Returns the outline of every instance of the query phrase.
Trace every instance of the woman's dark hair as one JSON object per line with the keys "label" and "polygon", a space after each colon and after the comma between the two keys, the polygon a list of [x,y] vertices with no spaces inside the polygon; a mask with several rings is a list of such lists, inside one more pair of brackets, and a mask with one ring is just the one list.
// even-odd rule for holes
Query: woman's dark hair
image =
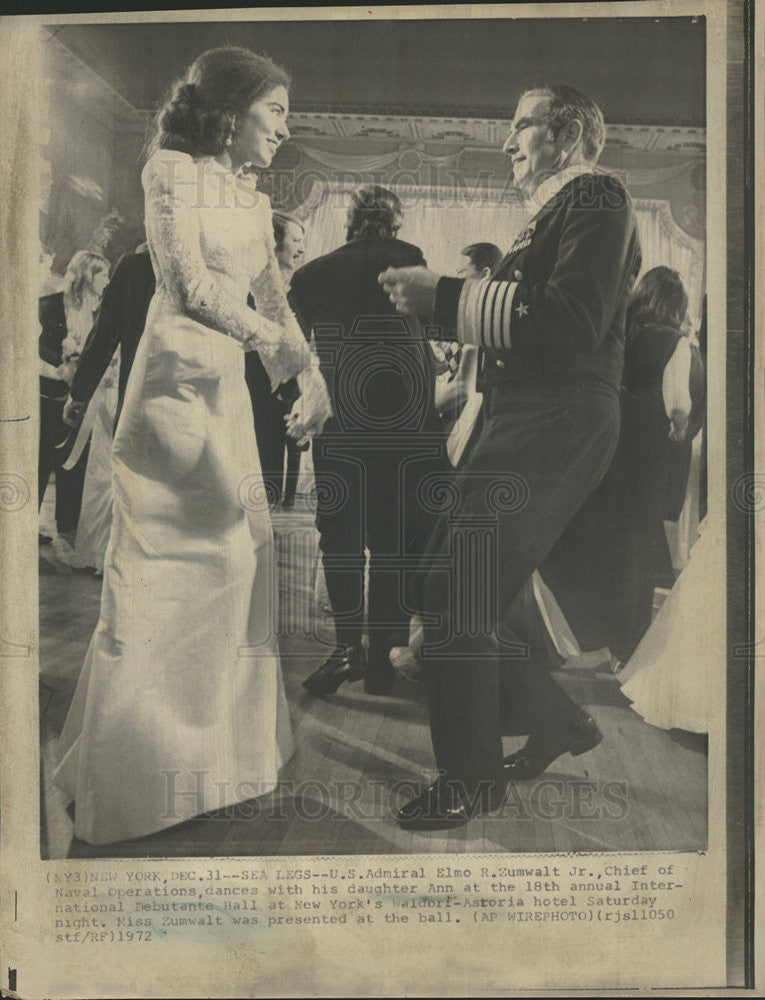
{"label": "woman's dark hair", "polygon": [[397,195],[390,190],[376,184],[366,184],[352,193],[347,215],[346,241],[379,237],[394,237],[401,227],[403,219],[403,206]]}
{"label": "woman's dark hair", "polygon": [[279,86],[290,87],[290,76],[269,58],[239,47],[225,47],[206,51],[192,64],[185,78],[175,83],[167,100],[157,115],[155,136],[150,151],[160,148],[177,150],[191,154],[216,156],[223,152],[236,117],[245,115],[252,103]]}
{"label": "woman's dark hair", "polygon": [[688,296],[679,273],[675,270],[665,266],[658,266],[645,273],[634,290],[627,311],[626,326],[628,331],[638,325],[652,323],[657,323],[679,328],[684,320],[688,306]]}

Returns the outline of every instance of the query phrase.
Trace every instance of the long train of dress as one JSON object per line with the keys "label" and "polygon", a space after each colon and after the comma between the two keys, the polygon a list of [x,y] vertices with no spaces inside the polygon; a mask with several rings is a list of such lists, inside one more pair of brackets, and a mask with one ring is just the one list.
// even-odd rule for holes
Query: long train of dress
{"label": "long train of dress", "polygon": [[725,665],[716,654],[716,642],[724,632],[724,608],[715,592],[716,581],[720,579],[719,555],[720,545],[706,523],[702,526],[700,537],[691,552],[690,560],[619,678],[625,695],[632,701],[632,708],[650,724],[663,729],[675,728],[700,733],[708,732],[720,691],[719,676]]}

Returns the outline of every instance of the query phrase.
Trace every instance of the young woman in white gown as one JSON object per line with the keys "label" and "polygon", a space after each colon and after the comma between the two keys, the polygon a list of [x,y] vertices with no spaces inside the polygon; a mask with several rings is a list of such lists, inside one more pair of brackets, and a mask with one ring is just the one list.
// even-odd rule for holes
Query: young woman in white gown
{"label": "young woman in white gown", "polygon": [[719,599],[717,582],[725,571],[720,555],[724,550],[721,544],[719,526],[707,520],[700,527],[700,537],[691,550],[689,561],[624,670],[618,676],[624,694],[632,703],[631,707],[648,723],[662,729],[678,729],[707,734],[717,715],[714,707],[724,703],[724,680],[720,665],[719,636],[725,634],[725,610]]}
{"label": "young woman in white gown", "polygon": [[[270,204],[241,167],[267,167],[287,132],[289,77],[271,61],[240,48],[208,51],[197,59],[160,114],[155,149],[143,171],[146,226],[157,286],[129,380],[113,450],[113,525],[105,562],[101,613],[61,737],[56,781],[75,801],[75,836],[95,844],[134,838],[271,790],[293,746],[275,633],[276,571],[271,525],[263,489],[244,368],[244,350],[257,349],[273,386],[296,375],[302,392],[302,412],[290,416],[290,433],[303,438],[319,430],[330,411],[326,387],[287,305],[274,251]],[[257,312],[245,304],[251,291]]]}
{"label": "young woman in white gown", "polygon": [[111,529],[112,509],[111,465],[114,423],[118,402],[118,373],[120,353],[118,349],[94,393],[85,416],[91,427],[90,444],[84,482],[82,504],[77,530],[72,565],[78,568],[92,568],[98,576],[103,575],[104,559]]}

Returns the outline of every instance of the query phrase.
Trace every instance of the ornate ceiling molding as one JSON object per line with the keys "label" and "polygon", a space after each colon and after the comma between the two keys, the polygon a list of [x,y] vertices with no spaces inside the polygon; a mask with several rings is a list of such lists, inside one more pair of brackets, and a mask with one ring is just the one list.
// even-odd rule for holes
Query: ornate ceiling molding
{"label": "ornate ceiling molding", "polygon": [[[390,143],[450,147],[454,149],[499,150],[507,134],[510,120],[471,116],[449,117],[426,115],[381,114],[376,109],[363,112],[292,111],[289,124],[292,135],[298,145],[302,142]],[[49,59],[48,73],[52,86],[79,104],[84,105],[95,118],[112,131],[144,133],[155,113],[153,109],[137,109],[55,36],[46,32],[44,36]],[[703,157],[706,145],[705,128],[640,124],[608,124],[607,149],[630,151],[672,151]]]}
{"label": "ornate ceiling molding", "polygon": [[[290,118],[290,130],[295,140],[371,140],[422,143],[497,150],[508,135],[510,120],[464,117],[449,117],[292,111]],[[669,150],[703,154],[706,146],[705,128],[609,124],[607,146],[643,151]]]}

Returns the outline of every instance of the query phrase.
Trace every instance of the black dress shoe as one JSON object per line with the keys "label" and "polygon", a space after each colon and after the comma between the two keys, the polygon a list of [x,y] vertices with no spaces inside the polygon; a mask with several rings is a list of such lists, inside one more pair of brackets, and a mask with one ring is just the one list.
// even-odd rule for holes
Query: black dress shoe
{"label": "black dress shoe", "polygon": [[425,791],[402,807],[396,814],[397,823],[404,829],[427,831],[434,831],[454,828],[463,825],[475,816],[495,811],[501,807],[502,801],[492,801],[486,796],[476,796],[471,804],[466,804],[457,790],[442,778],[438,780]]}
{"label": "black dress shoe", "polygon": [[357,680],[364,676],[366,666],[364,649],[360,646],[337,646],[326,660],[303,683],[303,687],[316,696],[323,696],[334,693],[344,681],[352,681]]}
{"label": "black dress shoe", "polygon": [[532,735],[522,749],[504,759],[505,776],[512,781],[526,780],[537,777],[543,773],[552,762],[566,752],[576,757],[592,749],[602,741],[603,735],[593,718],[583,715],[581,720],[571,729],[561,734]]}
{"label": "black dress shoe", "polygon": [[402,807],[396,814],[397,823],[404,829],[434,831],[453,828],[463,825],[469,821],[470,817],[467,809],[458,796],[452,792],[444,782],[438,780],[425,791]]}

